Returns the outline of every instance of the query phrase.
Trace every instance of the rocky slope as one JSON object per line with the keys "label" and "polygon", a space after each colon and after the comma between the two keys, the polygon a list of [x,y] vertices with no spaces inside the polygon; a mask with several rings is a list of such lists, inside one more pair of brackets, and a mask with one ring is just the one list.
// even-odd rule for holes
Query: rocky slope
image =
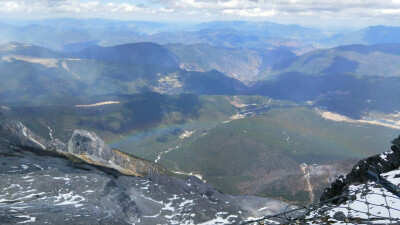
{"label": "rocky slope", "polygon": [[351,172],[344,176],[342,176],[334,182],[325,190],[320,199],[322,201],[332,198],[341,194],[347,190],[350,184],[357,183],[364,183],[368,181],[366,174],[367,171],[371,171],[377,174],[386,173],[400,168],[400,136],[393,140],[391,148],[387,151],[377,155],[375,155],[360,161],[354,166]]}
{"label": "rocky slope", "polygon": [[48,153],[52,153],[65,156],[76,162],[84,162],[116,170],[122,174],[138,176],[144,176],[148,174],[167,174],[167,170],[163,167],[152,162],[148,161],[126,154],[114,149],[112,149],[107,145],[95,133],[83,130],[75,130],[67,144],[55,139],[51,141],[48,141],[36,135],[20,122],[9,120],[4,118],[0,118],[0,135],[8,140],[15,145],[27,147],[35,150],[36,151],[44,151]]}
{"label": "rocky slope", "polygon": [[[326,222],[330,224],[366,224],[400,224],[400,160],[400,136],[392,141],[393,144],[389,150],[380,154],[364,159],[354,166],[352,171],[345,176],[342,176],[334,182],[325,190],[320,199],[321,203],[318,207],[311,211],[302,221],[306,224],[320,224]],[[367,176],[367,170],[376,174],[372,176]]]}
{"label": "rocky slope", "polygon": [[[390,150],[374,156],[365,159],[359,162],[354,166],[352,171],[345,176],[341,176],[326,189],[322,195],[319,203],[302,206],[293,210],[286,210],[285,215],[288,221],[283,224],[378,224],[382,225],[387,224],[400,224],[400,140],[400,136],[392,141],[393,145]],[[255,220],[250,221],[245,224],[250,224],[253,222],[265,222],[265,224],[272,224],[269,219],[278,218],[284,214],[274,214]]]}
{"label": "rocky slope", "polygon": [[[107,146],[93,133],[77,129],[67,144],[57,141],[47,142],[33,133],[21,123],[1,118],[0,123],[0,181],[0,221],[4,224],[26,223],[35,224],[133,224],[236,224],[247,219],[283,211],[287,205],[279,201],[251,196],[235,196],[222,194],[212,187],[195,177],[190,177],[185,180],[162,175],[148,173],[166,173],[162,167],[136,158],[132,159],[126,155],[111,149]],[[123,175],[124,170],[141,175],[148,174],[144,177]]]}

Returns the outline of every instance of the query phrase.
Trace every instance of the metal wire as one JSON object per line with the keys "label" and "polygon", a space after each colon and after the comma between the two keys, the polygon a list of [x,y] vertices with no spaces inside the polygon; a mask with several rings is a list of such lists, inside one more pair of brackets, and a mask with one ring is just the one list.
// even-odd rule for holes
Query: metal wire
{"label": "metal wire", "polygon": [[[256,223],[260,224],[277,224],[268,221],[276,219],[282,224],[329,224],[335,220],[344,224],[371,224],[382,220],[386,220],[390,222],[380,223],[381,224],[400,224],[400,216],[396,218],[393,217],[393,213],[397,211],[397,215],[400,215],[400,208],[400,204],[395,206],[389,205],[390,200],[396,200],[400,203],[400,199],[398,196],[398,187],[377,175],[373,174],[377,179],[370,179],[375,182],[368,182],[360,189],[350,190],[346,193],[318,203],[306,206],[297,204],[295,209],[292,205],[287,206],[283,212],[271,215],[267,215],[261,218],[247,221],[245,221],[241,224],[252,224]],[[345,218],[336,219],[329,215],[329,212],[342,212]],[[384,200],[382,204],[376,204],[371,199],[369,199],[380,195]],[[381,215],[374,213],[374,208],[382,208],[381,213],[387,210],[388,215]],[[372,188],[380,188],[380,193],[371,193]],[[345,200],[335,204],[334,203],[339,199]],[[294,217],[288,216],[290,215],[297,215]],[[359,207],[351,206],[353,205],[357,205]]]}

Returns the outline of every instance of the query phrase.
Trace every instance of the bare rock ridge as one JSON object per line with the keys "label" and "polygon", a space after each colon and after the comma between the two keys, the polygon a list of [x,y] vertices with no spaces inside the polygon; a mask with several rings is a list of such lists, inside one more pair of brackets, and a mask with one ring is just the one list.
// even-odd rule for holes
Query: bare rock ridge
{"label": "bare rock ridge", "polygon": [[348,188],[350,184],[355,183],[363,183],[367,181],[366,172],[369,170],[378,174],[385,173],[394,170],[399,169],[400,165],[400,136],[391,142],[393,144],[389,150],[380,154],[375,155],[360,161],[354,166],[350,173],[344,176],[341,176],[327,188],[325,190],[321,196],[319,201],[324,201],[340,195],[345,192]]}
{"label": "bare rock ridge", "polygon": [[71,154],[86,162],[93,164],[115,169],[124,174],[130,175],[141,176],[149,174],[165,174],[167,173],[166,169],[159,165],[152,162],[135,157],[111,148],[101,139],[94,133],[83,130],[75,130],[67,145],[67,150],[68,154]]}
{"label": "bare rock ridge", "polygon": [[6,119],[0,117],[0,135],[6,138],[16,145],[30,148],[39,151],[46,151],[43,153],[52,153],[65,156],[76,162],[83,162],[116,170],[121,173],[126,175],[143,176],[150,174],[167,174],[168,172],[165,168],[160,165],[119,151],[112,148],[106,144],[95,133],[83,130],[75,130],[68,143],[64,143],[56,139],[51,141],[47,141],[34,133],[20,122]]}
{"label": "bare rock ridge", "polygon": [[11,142],[12,143],[30,148],[41,150],[45,150],[47,146],[46,145],[46,140],[38,136],[31,131],[20,122],[4,119],[3,119],[0,114],[0,133],[1,137],[5,138]]}

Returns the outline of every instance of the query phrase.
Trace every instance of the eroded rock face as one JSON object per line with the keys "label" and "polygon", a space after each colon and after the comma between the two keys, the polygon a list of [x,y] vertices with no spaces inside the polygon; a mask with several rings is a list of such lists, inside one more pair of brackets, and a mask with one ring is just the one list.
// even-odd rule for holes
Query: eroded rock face
{"label": "eroded rock face", "polygon": [[320,201],[324,201],[326,200],[342,194],[347,189],[350,184],[358,182],[363,183],[367,181],[366,172],[369,170],[379,174],[391,171],[400,168],[400,136],[393,140],[391,148],[387,151],[373,156],[360,161],[353,167],[352,171],[345,176],[341,176],[326,189],[321,196]]}
{"label": "eroded rock face", "polygon": [[98,137],[95,133],[83,130],[75,130],[67,145],[68,153],[73,155],[87,162],[90,162],[94,164],[115,169],[124,174],[130,175],[141,176],[149,174],[166,174],[167,172],[165,168],[155,163],[135,157],[111,148],[111,147],[104,143],[104,141]]}
{"label": "eroded rock face", "polygon": [[0,121],[0,135],[16,145],[31,148],[38,151],[47,151],[69,157],[77,162],[81,161],[92,164],[109,168],[114,169],[123,174],[138,176],[145,176],[148,174],[167,174],[168,172],[165,168],[153,162],[147,161],[111,148],[100,138],[95,133],[83,130],[75,130],[67,144],[64,143],[56,139],[48,142],[44,139],[36,135],[20,122],[6,119],[1,114]]}
{"label": "eroded rock face", "polygon": [[75,130],[72,136],[68,142],[68,152],[71,153],[81,155],[89,155],[100,158],[107,161],[111,158],[114,153],[110,147],[104,143],[104,141],[98,137],[95,133],[83,130]]}
{"label": "eroded rock face", "polygon": [[59,140],[57,139],[55,139],[53,140],[49,142],[48,141],[47,149],[52,151],[56,151],[67,152],[68,150],[67,145]]}
{"label": "eroded rock face", "polygon": [[47,142],[42,138],[36,135],[20,122],[16,121],[8,120],[4,118],[3,117],[2,119],[3,115],[0,115],[0,133],[1,137],[6,138],[14,144],[36,149],[45,150],[46,148]]}

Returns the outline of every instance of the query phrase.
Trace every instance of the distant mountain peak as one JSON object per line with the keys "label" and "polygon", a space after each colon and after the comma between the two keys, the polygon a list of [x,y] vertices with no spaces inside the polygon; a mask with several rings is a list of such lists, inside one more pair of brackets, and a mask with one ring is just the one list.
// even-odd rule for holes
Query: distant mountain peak
{"label": "distant mountain peak", "polygon": [[80,56],[87,59],[94,59],[102,61],[117,63],[129,64],[136,65],[150,65],[171,68],[179,68],[179,64],[174,54],[160,45],[150,42],[142,42],[138,43],[131,43],[119,45],[108,47],[92,46],[84,49],[77,54]]}

